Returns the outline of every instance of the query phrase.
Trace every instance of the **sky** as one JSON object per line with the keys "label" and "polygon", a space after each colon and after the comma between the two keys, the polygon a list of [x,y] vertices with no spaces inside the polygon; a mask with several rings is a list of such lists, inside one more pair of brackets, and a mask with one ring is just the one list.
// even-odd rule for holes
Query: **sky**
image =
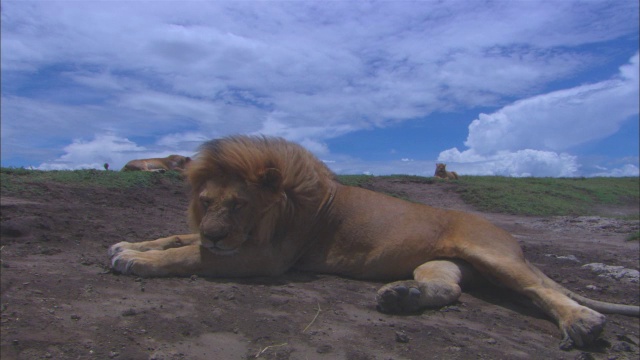
{"label": "sky", "polygon": [[638,0],[397,1],[1,1],[1,166],[54,170],[90,168],[102,169],[105,162],[117,171],[129,160],[179,154],[192,157],[205,140],[238,134],[280,136],[306,147],[338,174],[390,174],[433,175],[437,161],[462,175],[579,177],[584,176],[639,176],[639,55]]}

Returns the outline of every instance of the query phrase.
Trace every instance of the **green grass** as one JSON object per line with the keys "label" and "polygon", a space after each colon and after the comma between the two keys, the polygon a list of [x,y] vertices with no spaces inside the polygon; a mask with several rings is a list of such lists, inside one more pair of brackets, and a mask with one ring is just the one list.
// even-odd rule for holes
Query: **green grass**
{"label": "green grass", "polygon": [[381,178],[388,178],[397,180],[405,182],[409,182],[421,184],[431,184],[435,183],[439,181],[444,181],[441,179],[437,179],[433,177],[427,177],[411,175],[389,175],[387,176],[381,176]]}
{"label": "green grass", "polygon": [[464,176],[459,182],[459,192],[463,200],[482,211],[527,215],[547,216],[554,215],[595,215],[597,211],[596,207],[600,205],[614,205],[637,204],[640,199],[640,178],[516,178],[480,176]]}
{"label": "green grass", "polygon": [[164,180],[170,182],[181,183],[184,181],[180,173],[173,171],[164,173],[138,172],[127,172],[92,170],[72,170],[50,171],[30,170],[22,168],[6,168],[4,167],[0,169],[0,188],[3,193],[7,193],[24,191],[28,186],[33,192],[33,188],[27,185],[49,182],[54,182],[77,186],[96,186],[110,188],[147,187],[153,186]]}
{"label": "green grass", "polygon": [[[374,176],[370,175],[338,175],[337,177],[339,182],[345,185],[354,186],[361,186],[366,184],[374,179]],[[379,176],[379,178],[386,178],[393,179],[401,181],[417,183],[426,184],[432,184],[441,180],[430,177],[426,177],[410,175],[401,175],[399,174],[397,175]]]}
{"label": "green grass", "polygon": [[344,185],[353,186],[362,186],[369,182],[373,179],[373,176],[369,175],[338,175],[337,177],[338,181]]}
{"label": "green grass", "polygon": [[[640,199],[640,178],[635,177],[617,178],[517,178],[486,176],[463,176],[459,181],[449,181],[425,177],[402,175],[393,175],[383,177],[402,181],[435,186],[446,184],[454,186],[464,201],[481,211],[525,215],[545,216],[558,215],[597,215],[597,206],[637,204]],[[25,191],[40,191],[33,184],[55,182],[76,186],[97,186],[111,188],[150,187],[162,183],[184,183],[182,176],[176,172],[159,173],[106,171],[98,170],[50,171],[29,170],[22,168],[0,168],[0,187],[3,194]],[[368,175],[339,175],[338,180],[344,184],[354,186],[364,186],[375,178]],[[403,194],[390,194],[399,197],[404,198]]]}
{"label": "green grass", "polygon": [[[640,177],[613,178],[516,178],[492,176],[465,176],[457,181],[449,181],[435,178],[404,175],[381,176],[381,177],[422,184],[429,184],[435,186],[442,184],[454,185],[464,201],[481,211],[522,215],[540,216],[569,215],[597,215],[597,206],[637,204],[640,199]],[[346,185],[361,186],[373,180],[373,176],[355,175],[343,175],[338,177],[339,181]],[[389,194],[396,197],[405,198],[400,194]],[[629,217],[635,219],[638,215]]]}
{"label": "green grass", "polygon": [[629,235],[626,239],[628,241],[640,241],[640,231],[636,231],[636,232]]}

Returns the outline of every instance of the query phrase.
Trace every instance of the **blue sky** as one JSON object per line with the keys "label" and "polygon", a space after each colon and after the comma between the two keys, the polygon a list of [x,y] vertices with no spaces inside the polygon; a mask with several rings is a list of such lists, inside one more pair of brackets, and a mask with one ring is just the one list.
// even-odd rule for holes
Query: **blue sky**
{"label": "blue sky", "polygon": [[639,176],[638,1],[630,1],[387,1],[215,1],[19,1],[1,1],[1,154],[2,166],[54,169],[101,168],[104,162],[119,170],[128,160],[174,154],[193,155],[202,141],[231,134],[263,134],[283,137],[307,147],[339,174],[402,174],[432,175],[436,162],[447,162],[448,168],[467,175],[543,176]]}

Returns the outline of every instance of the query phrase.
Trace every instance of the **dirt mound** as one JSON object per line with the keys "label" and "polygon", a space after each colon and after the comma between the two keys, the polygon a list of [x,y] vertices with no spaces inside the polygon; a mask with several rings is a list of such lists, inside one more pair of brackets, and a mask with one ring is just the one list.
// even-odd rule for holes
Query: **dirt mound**
{"label": "dirt mound", "polygon": [[[121,190],[67,186],[48,182],[17,193],[3,193],[1,204],[1,359],[417,359],[498,359],[559,358],[638,359],[639,319],[611,315],[603,338],[592,348],[567,352],[559,350],[560,335],[556,326],[524,298],[496,287],[465,293],[456,305],[411,316],[384,315],[375,310],[375,291],[382,283],[349,280],[332,276],[292,273],[281,277],[245,280],[190,278],[144,279],[110,273],[105,250],[118,241],[140,241],[188,231],[185,215],[187,204],[186,187],[162,183],[156,187]],[[625,242],[626,231],[639,223],[611,221],[597,228],[589,219],[538,218],[491,214],[482,214],[517,236],[530,260],[555,279],[576,292],[596,299],[638,305],[639,299],[638,285],[599,276],[583,264],[598,263],[638,270],[638,242]],[[431,205],[473,211],[456,196],[455,185],[444,183],[427,184],[376,178],[370,187]]]}

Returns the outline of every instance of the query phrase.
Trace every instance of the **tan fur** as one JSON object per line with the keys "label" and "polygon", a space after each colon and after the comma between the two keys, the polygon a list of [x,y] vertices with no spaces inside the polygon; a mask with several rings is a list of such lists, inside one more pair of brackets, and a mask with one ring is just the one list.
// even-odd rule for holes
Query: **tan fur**
{"label": "tan fur", "polygon": [[176,171],[183,172],[191,161],[191,158],[179,155],[170,155],[164,158],[155,158],[131,160],[123,167],[121,171],[139,171],[162,172],[174,170]]}
{"label": "tan fur", "polygon": [[436,169],[434,175],[434,177],[451,180],[456,180],[459,178],[457,173],[455,172],[450,172],[446,170],[446,164],[442,163],[437,163],[436,165]]}
{"label": "tan fur", "polygon": [[526,260],[520,247],[511,235],[476,215],[440,209],[405,201],[360,188],[340,185],[325,165],[301,147],[281,139],[239,136],[206,142],[187,171],[192,190],[189,212],[194,234],[180,235],[138,243],[120,242],[109,249],[113,270],[140,276],[185,276],[238,277],[278,275],[292,268],[319,273],[337,274],[354,278],[395,281],[382,287],[377,296],[380,311],[399,313],[446,305],[457,300],[463,287],[479,274],[527,296],[557,322],[563,334],[565,346],[583,346],[595,340],[602,331],[605,321],[604,316],[578,302],[600,311],[639,316],[639,307],[598,302],[578,296],[554,282]]}

